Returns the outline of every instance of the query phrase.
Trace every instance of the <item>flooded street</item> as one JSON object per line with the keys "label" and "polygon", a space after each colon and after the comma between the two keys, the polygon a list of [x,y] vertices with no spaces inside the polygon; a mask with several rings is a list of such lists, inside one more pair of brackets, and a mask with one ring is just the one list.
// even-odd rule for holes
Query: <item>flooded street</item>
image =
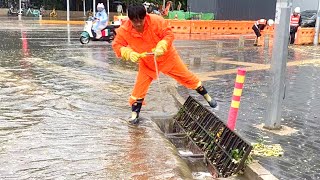
{"label": "flooded street", "polygon": [[[181,178],[190,176],[190,172],[179,159],[174,148],[153,123],[148,118],[140,128],[130,128],[125,121],[130,117],[131,109],[128,105],[128,99],[136,76],[135,64],[119,61],[115,57],[110,44],[103,42],[92,42],[86,46],[80,44],[79,39],[80,26],[54,25],[40,25],[33,21],[18,22],[18,21],[4,21],[4,25],[0,29],[0,64],[0,98],[1,102],[0,113],[0,179],[117,179],[138,178],[146,179]],[[158,88],[153,85],[150,90],[147,100],[148,105],[143,110],[142,116],[146,117],[160,110],[158,100]],[[168,100],[168,113],[176,112],[175,105],[172,100]],[[162,98],[172,98],[168,95]]]}
{"label": "flooded street", "polygon": [[[320,146],[319,101],[320,59],[319,46],[289,46],[286,76],[286,90],[283,96],[282,115],[281,124],[298,131],[290,135],[279,135],[257,128],[257,126],[265,122],[268,102],[270,81],[270,75],[269,71],[271,58],[272,48],[256,47],[252,47],[252,41],[246,41],[245,47],[239,48],[237,40],[233,40],[223,41],[223,46],[219,45],[219,41],[207,41],[193,42],[194,46],[194,50],[188,53],[186,50],[192,46],[179,47],[182,49],[190,68],[199,74],[201,78],[206,80],[205,83],[211,94],[215,95],[219,102],[220,109],[216,114],[222,120],[226,122],[228,118],[228,114],[232,97],[237,68],[244,67],[247,71],[237,122],[236,129],[240,136],[251,142],[257,142],[262,140],[266,144],[280,144],[284,150],[284,155],[281,157],[255,157],[260,163],[264,167],[279,179],[284,180],[315,180],[320,179],[320,155],[319,157]],[[179,86],[178,91],[185,98],[191,95],[196,97],[204,104],[200,96],[194,92]],[[194,55],[196,51],[200,55]]]}
{"label": "flooded street", "polygon": [[[181,160],[176,149],[150,119],[155,115],[171,115],[177,113],[178,108],[170,92],[173,89],[177,89],[180,95],[185,98],[190,94],[206,106],[208,106],[197,93],[177,85],[175,81],[164,76],[160,76],[160,88],[157,81],[153,82],[146,98],[147,105],[142,108],[143,123],[137,128],[129,127],[125,121],[130,117],[131,110],[128,101],[137,73],[137,64],[122,61],[116,58],[110,44],[106,42],[91,42],[83,46],[79,41],[82,25],[45,25],[33,20],[18,21],[2,17],[0,32],[0,179],[187,179],[193,177],[185,162]],[[220,111],[215,112],[223,121],[227,120],[237,67],[244,67],[247,71],[236,130],[244,139],[253,142],[262,137],[273,143],[280,143],[286,152],[282,158],[259,158],[263,166],[280,179],[320,179],[319,162],[320,140],[319,110],[320,47],[306,46],[290,46],[287,68],[286,92],[283,108],[282,124],[297,129],[297,133],[290,136],[279,136],[253,127],[264,122],[268,92],[270,62],[272,48],[252,47],[253,40],[246,40],[243,48],[239,46],[238,40],[175,40],[175,44],[182,58],[189,68],[201,78],[208,91],[219,100]]]}

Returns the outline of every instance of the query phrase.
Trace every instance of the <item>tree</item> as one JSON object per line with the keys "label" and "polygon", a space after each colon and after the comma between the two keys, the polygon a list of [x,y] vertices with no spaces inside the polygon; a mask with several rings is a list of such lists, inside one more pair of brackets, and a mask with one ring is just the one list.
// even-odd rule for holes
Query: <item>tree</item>
{"label": "tree", "polygon": [[43,4],[46,9],[51,9],[56,8],[58,10],[64,10],[65,8],[65,3],[66,5],[65,1],[67,0],[33,0],[29,1],[34,5],[39,7]]}

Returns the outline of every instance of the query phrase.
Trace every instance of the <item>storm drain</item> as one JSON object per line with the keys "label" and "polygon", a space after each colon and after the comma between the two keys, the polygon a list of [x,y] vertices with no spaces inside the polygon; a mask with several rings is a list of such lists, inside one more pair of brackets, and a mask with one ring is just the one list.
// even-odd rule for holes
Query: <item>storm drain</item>
{"label": "storm drain", "polygon": [[183,134],[187,136],[189,141],[196,146],[198,150],[193,149],[195,154],[203,154],[204,158],[210,169],[214,169],[218,177],[228,177],[234,174],[236,174],[245,167],[245,161],[252,150],[252,146],[232,131],[218,118],[211,112],[190,96],[188,98],[174,118],[173,133],[171,133],[176,135]]}

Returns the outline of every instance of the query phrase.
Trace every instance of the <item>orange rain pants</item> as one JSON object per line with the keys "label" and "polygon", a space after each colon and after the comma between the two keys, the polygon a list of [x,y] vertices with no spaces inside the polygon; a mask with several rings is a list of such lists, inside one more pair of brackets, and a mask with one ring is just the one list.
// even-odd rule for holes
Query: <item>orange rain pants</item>
{"label": "orange rain pants", "polygon": [[[157,58],[158,71],[161,72],[173,78],[182,85],[190,89],[195,89],[201,85],[201,81],[191,72],[187,68],[181,59],[175,48],[172,44],[174,37],[172,30],[165,20],[160,16],[151,14],[147,14],[144,20],[144,29],[143,33],[139,33],[133,28],[130,20],[125,21],[116,31],[117,35],[116,35],[112,45],[117,57],[121,57],[120,47],[129,47],[138,53],[151,52],[153,48],[155,48],[157,44],[160,40],[165,40],[168,44],[167,50],[163,56]],[[151,83],[157,77],[155,69],[154,58],[153,56],[148,56],[144,58],[140,58],[139,65],[139,70],[134,88],[129,100],[130,106],[138,99],[146,98],[145,97]]]}
{"label": "orange rain pants", "polygon": [[[201,81],[191,72],[190,72],[182,61],[183,60],[178,60],[171,70],[164,72],[163,73],[173,78],[182,85],[190,89],[196,89],[197,87],[201,85]],[[149,87],[153,79],[152,77],[142,71],[139,71],[137,77],[135,85],[133,91],[129,100],[130,105],[131,105],[138,99],[144,98],[146,95]]]}

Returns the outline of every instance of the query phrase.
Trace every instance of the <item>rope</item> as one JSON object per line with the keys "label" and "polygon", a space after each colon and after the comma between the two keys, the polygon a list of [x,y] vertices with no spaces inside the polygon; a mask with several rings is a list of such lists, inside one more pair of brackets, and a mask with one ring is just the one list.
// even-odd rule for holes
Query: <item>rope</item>
{"label": "rope", "polygon": [[156,57],[154,54],[154,60],[156,73],[157,81],[159,88],[160,95],[159,98],[159,103],[161,104],[162,112],[165,112],[163,104],[161,100],[161,97],[163,97],[163,94],[162,93],[160,80],[158,68]]}

